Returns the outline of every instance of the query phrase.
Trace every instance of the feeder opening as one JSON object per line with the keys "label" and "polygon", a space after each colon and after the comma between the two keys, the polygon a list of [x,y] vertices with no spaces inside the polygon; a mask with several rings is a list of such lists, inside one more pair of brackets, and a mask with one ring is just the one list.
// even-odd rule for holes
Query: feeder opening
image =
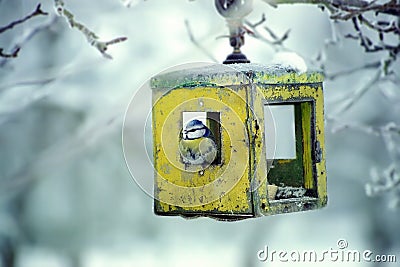
{"label": "feeder opening", "polygon": [[265,129],[265,133],[267,160],[272,164],[268,174],[268,183],[279,187],[275,199],[282,199],[297,198],[306,196],[313,197],[317,197],[317,193],[315,179],[315,158],[312,152],[312,144],[314,143],[315,135],[314,131],[315,127],[314,122],[314,103],[311,100],[302,102],[276,103],[264,105]]}
{"label": "feeder opening", "polygon": [[216,165],[221,164],[221,135],[220,116],[220,112],[195,112],[192,111],[188,112],[182,112],[182,129],[184,129],[186,125],[190,122],[194,120],[199,120],[209,129],[211,133],[211,137],[214,141],[217,147],[217,154],[215,159],[211,165]]}

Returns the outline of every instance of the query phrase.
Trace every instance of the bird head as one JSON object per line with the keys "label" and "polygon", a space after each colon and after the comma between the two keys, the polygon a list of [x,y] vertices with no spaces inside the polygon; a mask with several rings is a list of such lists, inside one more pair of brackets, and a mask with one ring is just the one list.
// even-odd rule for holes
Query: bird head
{"label": "bird head", "polygon": [[210,131],[200,120],[194,119],[187,123],[183,131],[183,139],[187,140],[191,140],[196,139],[203,137],[207,137],[210,135]]}

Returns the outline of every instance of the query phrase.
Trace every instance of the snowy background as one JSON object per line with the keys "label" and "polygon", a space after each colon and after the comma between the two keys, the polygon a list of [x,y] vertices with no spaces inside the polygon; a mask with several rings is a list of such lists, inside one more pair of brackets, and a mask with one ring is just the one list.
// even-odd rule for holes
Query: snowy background
{"label": "snowy background", "polygon": [[[0,250],[3,256],[15,255],[15,266],[61,267],[70,266],[98,267],[143,266],[310,266],[306,263],[259,262],[257,252],[267,246],[275,250],[323,250],[336,249],[339,238],[347,239],[349,249],[370,250],[377,254],[395,254],[400,262],[400,210],[391,207],[396,205],[396,198],[389,193],[372,198],[366,196],[365,185],[371,181],[371,172],[381,173],[392,162],[382,138],[349,127],[336,131],[341,125],[354,123],[380,127],[392,122],[399,124],[400,95],[398,84],[389,82],[370,90],[345,112],[336,112],[347,95],[366,84],[375,70],[367,70],[325,82],[326,115],[330,118],[326,131],[329,206],[321,210],[253,219],[233,223],[219,222],[205,218],[188,221],[178,217],[158,217],[153,214],[153,200],[140,189],[131,177],[125,164],[121,140],[123,116],[131,97],[146,80],[168,67],[193,61],[211,61],[190,40],[183,21],[188,20],[194,36],[220,62],[232,51],[226,39],[216,38],[227,33],[224,20],[217,13],[211,0],[185,1],[148,0],[127,8],[119,0],[80,1],[68,0],[65,6],[82,22],[105,40],[121,36],[129,37],[127,41],[110,47],[111,60],[105,58],[86,42],[82,34],[68,26],[63,18],[57,17],[51,25],[24,44],[18,58],[3,61],[0,68]],[[327,15],[315,6],[297,5],[273,8],[257,0],[257,7],[248,19],[255,22],[266,12],[268,26],[281,35],[290,28],[291,32],[284,46],[304,57],[309,65],[332,36],[332,27]],[[327,69],[332,72],[350,69],[378,59],[381,55],[366,55],[354,40],[340,40],[337,45],[327,47],[325,55]],[[51,13],[46,17],[37,17],[0,35],[0,46],[7,50],[22,40],[29,30],[53,19],[55,15],[52,0],[42,0],[42,9]],[[0,0],[0,25],[4,25],[31,12],[39,2],[32,0]],[[252,62],[267,63],[274,57],[275,48],[248,36],[243,51]],[[311,266],[365,266],[365,263],[337,263],[325,262]],[[339,31],[346,32],[351,26],[346,24],[335,27]],[[396,263],[386,264],[380,263],[375,266],[396,266]],[[139,133],[138,145],[144,141]]]}

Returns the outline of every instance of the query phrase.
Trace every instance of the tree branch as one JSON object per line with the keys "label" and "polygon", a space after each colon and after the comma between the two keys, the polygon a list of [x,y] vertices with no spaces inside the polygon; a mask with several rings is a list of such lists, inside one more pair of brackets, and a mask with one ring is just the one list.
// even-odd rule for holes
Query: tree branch
{"label": "tree branch", "polygon": [[331,117],[327,117],[328,123],[333,125],[330,130],[334,133],[345,130],[354,130],[374,137],[381,138],[385,145],[385,147],[391,159],[391,164],[384,171],[379,171],[375,168],[372,168],[370,175],[372,180],[365,185],[366,194],[371,197],[379,196],[383,194],[394,193],[394,200],[389,205],[393,207],[398,207],[400,199],[400,170],[398,165],[400,158],[400,151],[398,148],[398,143],[395,139],[400,137],[400,125],[391,122],[382,126],[371,126],[355,122],[347,123],[343,123],[338,120]]}
{"label": "tree branch", "polygon": [[246,31],[254,38],[264,42],[269,45],[274,47],[276,50],[278,45],[280,48],[284,48],[283,46],[283,42],[289,37],[290,29],[289,29],[280,37],[271,29],[267,26],[264,26],[263,29],[267,32],[269,36],[272,40],[268,39],[257,29],[261,26],[266,23],[266,17],[263,13],[261,18],[258,22],[254,23],[248,22],[250,21],[245,20],[245,25],[250,29]]}
{"label": "tree branch", "polygon": [[11,84],[5,85],[0,86],[0,92],[17,87],[21,87],[38,86],[43,86],[48,84],[56,80],[55,76],[51,78],[47,78],[36,80],[34,80],[22,81]]}
{"label": "tree branch", "polygon": [[382,137],[386,134],[396,134],[400,136],[400,125],[397,125],[393,123],[389,123],[385,125],[381,126],[372,126],[361,123],[356,122],[352,122],[348,123],[339,121],[339,120],[329,116],[328,115],[326,119],[329,124],[332,124],[331,128],[331,132],[333,133],[337,133],[347,129],[354,130],[358,132],[361,132],[369,135],[378,137]]}
{"label": "tree branch", "polygon": [[368,91],[379,81],[382,74],[381,68],[377,70],[375,74],[370,81],[360,88],[352,92],[345,96],[341,106],[340,106],[338,112],[337,110],[336,115],[339,115],[350,109],[356,102],[360,100],[363,95]]}
{"label": "tree branch", "polygon": [[24,36],[20,41],[15,44],[11,50],[13,52],[7,53],[3,53],[3,49],[0,49],[0,53],[2,54],[3,58],[0,58],[0,68],[4,66],[8,61],[8,59],[16,57],[23,46],[37,34],[42,31],[48,28],[52,25],[54,24],[55,20],[56,17],[54,16],[47,22],[33,28],[27,33]]}
{"label": "tree branch", "polygon": [[371,176],[373,181],[367,184],[365,188],[366,190],[367,195],[372,197],[395,190],[400,188],[400,176],[398,173],[394,164],[392,164],[380,174],[376,169],[371,170]]}
{"label": "tree branch", "polygon": [[21,48],[20,47],[16,47],[16,49],[14,49],[12,53],[4,53],[4,49],[2,48],[0,48],[0,57],[7,58],[15,58],[17,57],[19,52]]}
{"label": "tree branch", "polygon": [[369,69],[376,69],[380,67],[381,66],[381,62],[380,61],[376,61],[374,62],[368,63],[358,67],[351,69],[340,71],[339,71],[335,73],[324,73],[324,77],[328,80],[334,80],[343,76],[347,76],[355,73],[361,71]]}
{"label": "tree branch", "polygon": [[[49,14],[41,9],[41,4],[38,4],[35,10],[23,18],[12,22],[5,26],[1,27],[0,28],[0,34],[12,29],[14,27],[25,22],[30,19],[36,16],[44,15],[45,16]],[[15,46],[9,53],[5,52],[4,53],[4,48],[0,48],[0,58],[11,59],[9,58],[14,58],[18,57],[18,55],[21,49],[21,46]],[[0,68],[2,65],[0,60],[0,62]]]}
{"label": "tree branch", "polygon": [[[330,19],[337,21],[345,21],[352,20],[354,28],[358,35],[349,34],[344,37],[348,38],[360,40],[360,45],[364,48],[366,53],[372,53],[382,51],[386,51],[393,60],[395,59],[400,51],[400,43],[394,44],[385,43],[384,40],[385,35],[390,33],[399,36],[400,34],[400,27],[397,20],[400,14],[400,4],[395,0],[390,0],[384,3],[379,3],[376,1],[354,0],[262,0],[265,2],[275,7],[280,4],[310,4],[319,5],[326,8],[330,11]],[[375,43],[362,32],[361,25],[362,25],[377,33],[379,41]],[[393,16],[395,20],[390,20],[386,17],[381,21],[378,17],[373,21],[371,21],[366,14],[375,14],[375,17],[381,14]]]}
{"label": "tree branch", "polygon": [[68,10],[64,8],[65,3],[61,0],[54,0],[55,7],[58,14],[66,19],[71,28],[75,28],[83,34],[86,38],[89,44],[94,47],[105,57],[112,60],[112,56],[106,53],[108,46],[122,42],[127,40],[127,37],[120,37],[113,39],[109,41],[98,41],[99,37],[92,31],[84,25],[82,23],[78,22],[74,19],[74,15]]}
{"label": "tree branch", "polygon": [[188,20],[185,20],[184,23],[191,42],[202,52],[206,55],[214,62],[218,63],[218,60],[206,49],[198,42],[194,36],[192,31]]}
{"label": "tree branch", "polygon": [[21,19],[14,21],[7,25],[2,27],[0,27],[0,34],[1,34],[6,31],[11,29],[15,26],[21,24],[30,19],[36,16],[44,15],[48,15],[48,13],[43,11],[41,8],[41,4],[38,4],[36,8],[33,12]]}

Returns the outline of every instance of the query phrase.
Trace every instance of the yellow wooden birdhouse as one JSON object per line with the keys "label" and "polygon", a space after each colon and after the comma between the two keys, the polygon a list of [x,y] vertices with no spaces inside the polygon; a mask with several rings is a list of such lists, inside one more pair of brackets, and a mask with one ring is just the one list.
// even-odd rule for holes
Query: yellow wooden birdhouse
{"label": "yellow wooden birdhouse", "polygon": [[223,220],[235,220],[259,216],[316,209],[325,206],[327,201],[324,135],[323,76],[318,72],[310,72],[300,73],[290,68],[279,65],[268,66],[246,63],[227,66],[217,64],[170,72],[153,77],[151,81],[153,96],[152,122],[153,132],[153,151],[155,174],[155,213],[159,215],[205,216]]}

